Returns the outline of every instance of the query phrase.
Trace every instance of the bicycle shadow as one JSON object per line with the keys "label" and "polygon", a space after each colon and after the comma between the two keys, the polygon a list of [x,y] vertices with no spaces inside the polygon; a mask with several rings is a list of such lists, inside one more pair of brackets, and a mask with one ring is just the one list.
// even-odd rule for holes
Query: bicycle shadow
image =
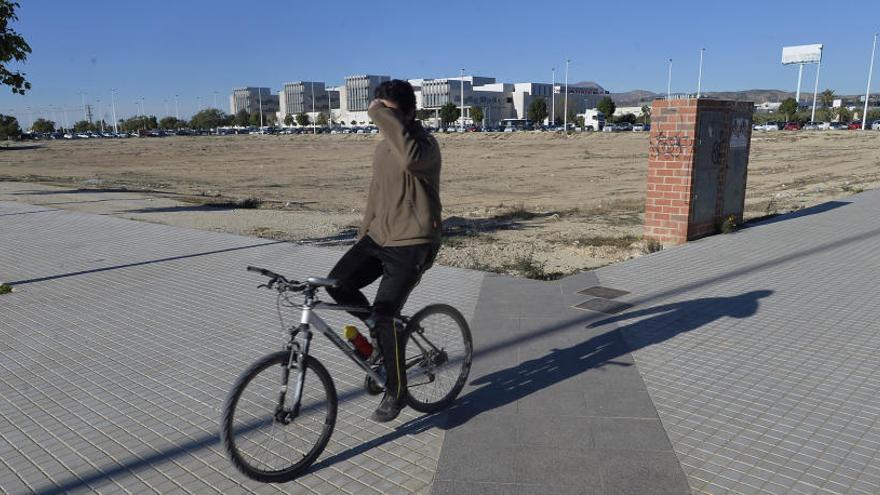
{"label": "bicycle shadow", "polygon": [[609,330],[568,348],[551,350],[545,355],[508,368],[488,373],[471,381],[469,385],[479,387],[461,395],[447,411],[409,421],[395,430],[366,443],[323,459],[311,467],[310,473],[346,460],[404,436],[418,433],[434,427],[449,431],[462,426],[475,417],[508,405],[587,371],[609,365],[630,366],[629,354],[641,348],[660,343],[725,317],[740,319],[748,318],[757,312],[760,300],[773,294],[772,290],[759,290],[731,297],[702,298],[632,311],[588,324],[586,328],[594,328],[635,318],[648,317],[619,328]]}

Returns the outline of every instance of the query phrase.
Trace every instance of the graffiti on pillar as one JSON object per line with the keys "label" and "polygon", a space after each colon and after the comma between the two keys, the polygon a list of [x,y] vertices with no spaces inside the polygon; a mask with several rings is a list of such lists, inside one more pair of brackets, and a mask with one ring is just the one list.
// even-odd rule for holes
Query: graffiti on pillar
{"label": "graffiti on pillar", "polygon": [[730,149],[742,149],[747,147],[750,128],[749,118],[734,118],[731,125]]}
{"label": "graffiti on pillar", "polygon": [[673,134],[668,134],[664,131],[660,131],[651,137],[649,144],[649,158],[660,159],[674,159],[680,156],[684,151],[692,145],[692,138],[685,135]]}
{"label": "graffiti on pillar", "polygon": [[722,149],[725,139],[725,134],[723,128],[718,134],[716,139],[712,145],[711,160],[714,165],[720,165],[722,158]]}

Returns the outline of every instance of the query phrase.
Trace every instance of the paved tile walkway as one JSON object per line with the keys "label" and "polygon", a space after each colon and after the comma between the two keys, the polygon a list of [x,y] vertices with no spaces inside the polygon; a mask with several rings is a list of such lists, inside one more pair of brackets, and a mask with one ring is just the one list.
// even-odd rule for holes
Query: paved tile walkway
{"label": "paved tile walkway", "polygon": [[[317,356],[329,365],[343,400],[339,427],[313,473],[287,485],[260,485],[243,480],[222,457],[216,435],[218,408],[234,376],[256,357],[277,348],[280,340],[271,294],[258,292],[243,265],[261,264],[298,274],[326,272],[341,252],[189,230],[0,201],[0,278],[16,283],[18,292],[0,298],[0,491],[7,493],[115,492],[128,491],[339,493],[735,493],[880,494],[880,356],[880,298],[876,289],[880,271],[880,192],[868,192],[741,230],[555,282],[544,283],[439,267],[430,271],[409,307],[440,299],[461,308],[470,319],[475,339],[475,360],[470,382],[451,411],[428,419],[411,412],[389,427],[365,420],[376,400],[359,395],[361,374],[322,345]],[[610,314],[573,308],[584,301],[596,306],[622,310]],[[610,292],[581,293],[596,286],[624,291]]]}
{"label": "paved tile walkway", "polygon": [[[329,368],[341,399],[337,428],[314,473],[287,485],[264,485],[244,480],[223,456],[216,433],[221,403],[234,378],[252,361],[284,344],[272,293],[255,289],[261,278],[243,270],[248,263],[302,276],[327,273],[341,252],[223,234],[190,230],[0,201],[0,277],[18,289],[0,301],[0,493],[130,492],[381,493],[414,493],[430,489],[442,445],[443,432],[411,410],[389,427],[367,419],[378,399],[361,394],[363,375],[321,336],[314,341],[314,354]],[[449,302],[471,317],[484,274],[478,272],[438,267],[429,272],[407,306],[410,312],[430,302]],[[331,313],[326,320],[339,327],[346,321]]]}

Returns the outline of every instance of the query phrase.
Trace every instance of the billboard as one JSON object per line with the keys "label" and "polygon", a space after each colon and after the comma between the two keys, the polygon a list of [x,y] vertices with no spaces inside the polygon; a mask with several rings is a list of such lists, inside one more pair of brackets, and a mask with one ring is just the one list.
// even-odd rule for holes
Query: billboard
{"label": "billboard", "polygon": [[797,46],[783,47],[782,56],[782,64],[812,64],[821,62],[823,44],[812,44],[810,45],[801,45]]}

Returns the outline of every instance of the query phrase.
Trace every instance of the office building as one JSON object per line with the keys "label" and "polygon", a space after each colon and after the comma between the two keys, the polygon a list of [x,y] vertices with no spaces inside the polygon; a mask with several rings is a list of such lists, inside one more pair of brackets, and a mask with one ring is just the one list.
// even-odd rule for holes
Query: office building
{"label": "office building", "polygon": [[230,97],[230,111],[234,115],[243,110],[250,114],[258,112],[262,109],[264,116],[277,113],[279,106],[279,95],[272,95],[270,88],[245,87],[243,88],[235,88]]}

